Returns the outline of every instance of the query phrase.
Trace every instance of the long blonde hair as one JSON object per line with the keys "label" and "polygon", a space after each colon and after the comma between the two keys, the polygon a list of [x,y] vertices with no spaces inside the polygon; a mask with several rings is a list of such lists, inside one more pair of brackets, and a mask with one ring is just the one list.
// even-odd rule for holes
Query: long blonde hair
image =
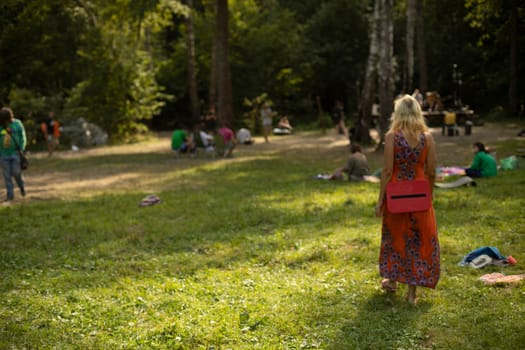
{"label": "long blonde hair", "polygon": [[409,95],[404,95],[395,101],[394,112],[391,119],[391,123],[389,131],[390,132],[402,131],[408,141],[417,142],[420,133],[424,133],[429,130],[425,120],[422,114],[421,108],[416,99]]}

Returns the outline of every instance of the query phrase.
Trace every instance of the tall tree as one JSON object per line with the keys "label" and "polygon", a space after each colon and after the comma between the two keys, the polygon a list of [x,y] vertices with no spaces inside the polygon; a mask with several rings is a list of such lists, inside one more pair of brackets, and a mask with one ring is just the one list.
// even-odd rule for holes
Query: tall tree
{"label": "tall tree", "polygon": [[415,35],[416,13],[416,0],[407,0],[406,19],[406,58],[405,67],[406,65],[405,73],[404,90],[408,93],[413,90],[414,61],[414,39]]}
{"label": "tall tree", "polygon": [[419,78],[419,88],[424,94],[428,89],[428,83],[427,62],[426,57],[425,34],[425,29],[423,13],[424,1],[416,1],[416,44],[418,64]]}
{"label": "tall tree", "polygon": [[229,58],[229,15],[228,0],[217,0],[217,29],[216,33],[217,47],[216,58],[217,80],[217,88],[218,86],[217,97],[218,102],[217,109],[217,118],[219,123],[233,121],[232,89],[231,72]]}
{"label": "tall tree", "polygon": [[186,18],[186,27],[187,33],[186,38],[187,54],[188,76],[188,86],[191,106],[192,118],[194,122],[198,121],[200,116],[200,110],[198,93],[197,82],[196,62],[195,53],[195,42],[193,18],[193,0],[187,0],[187,5],[189,9],[188,14]]}
{"label": "tall tree", "polygon": [[510,66],[509,73],[509,111],[512,116],[517,115],[519,101],[518,92],[518,58],[519,56],[518,47],[519,29],[518,0],[511,0],[510,17],[510,57],[509,62]]}
{"label": "tall tree", "polygon": [[360,96],[360,100],[356,123],[354,124],[355,132],[355,140],[362,143],[370,143],[370,133],[369,135],[372,108],[377,85],[377,70],[379,46],[379,28],[380,24],[379,9],[380,7],[379,0],[375,0],[373,15],[370,17],[369,32],[370,40],[368,57],[364,81],[363,87]]}
{"label": "tall tree", "polygon": [[380,7],[379,10],[380,21],[379,42],[379,61],[378,78],[380,109],[380,148],[385,138],[384,137],[389,125],[389,122],[393,108],[393,90],[394,86],[393,81],[393,53],[394,11],[393,0],[379,0]]}
{"label": "tall tree", "polygon": [[[217,104],[217,35],[216,30],[214,37],[212,41],[211,54],[210,70],[209,83],[209,93],[208,100],[209,108],[216,110]],[[213,4],[212,2],[214,16],[213,17],[215,22],[217,18],[217,2],[213,0]]]}
{"label": "tall tree", "polygon": [[[511,114],[515,114],[518,108],[519,58],[519,28],[525,8],[523,1],[511,0],[512,1],[496,0],[466,0],[465,5],[467,12],[466,19],[472,27],[477,29],[479,37],[478,46],[483,49],[484,57],[484,66],[489,66],[490,71],[486,71],[484,78],[488,80],[492,77],[491,85],[494,86],[497,82],[500,86],[500,91],[505,85],[507,92],[507,111]],[[500,67],[506,66],[507,74],[503,74]],[[497,68],[490,67],[497,62]],[[503,60],[505,60],[506,65],[502,65]],[[506,51],[508,54],[501,54]]]}

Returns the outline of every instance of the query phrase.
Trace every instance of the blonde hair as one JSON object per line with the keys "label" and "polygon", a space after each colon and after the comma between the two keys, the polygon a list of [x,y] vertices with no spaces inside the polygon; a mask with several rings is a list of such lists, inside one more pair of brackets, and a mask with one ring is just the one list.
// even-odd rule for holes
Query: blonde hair
{"label": "blonde hair", "polygon": [[391,119],[391,123],[389,131],[390,132],[402,131],[407,138],[414,141],[418,139],[419,134],[426,132],[429,130],[425,120],[422,114],[421,108],[416,99],[409,95],[404,95],[395,101],[394,112]]}

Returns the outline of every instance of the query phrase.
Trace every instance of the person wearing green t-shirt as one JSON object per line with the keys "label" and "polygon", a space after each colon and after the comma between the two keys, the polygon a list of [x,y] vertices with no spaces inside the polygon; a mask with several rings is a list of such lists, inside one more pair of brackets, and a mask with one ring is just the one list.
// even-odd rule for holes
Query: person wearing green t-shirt
{"label": "person wearing green t-shirt", "polygon": [[467,176],[472,177],[489,177],[497,175],[497,163],[495,159],[488,153],[483,143],[479,142],[473,144],[473,149],[475,153],[473,161],[470,167],[465,170]]}
{"label": "person wearing green t-shirt", "polygon": [[185,130],[181,129],[176,129],[172,135],[171,146],[172,150],[178,153],[184,153],[191,152],[193,148],[193,144],[191,134]]}
{"label": "person wearing green t-shirt", "polygon": [[19,151],[23,152],[26,146],[26,136],[24,127],[21,121],[14,118],[12,110],[6,107],[0,108],[0,161],[7,193],[7,201],[14,200],[14,187],[12,178],[14,178],[21,192],[22,197],[26,195],[24,181],[21,170]]}

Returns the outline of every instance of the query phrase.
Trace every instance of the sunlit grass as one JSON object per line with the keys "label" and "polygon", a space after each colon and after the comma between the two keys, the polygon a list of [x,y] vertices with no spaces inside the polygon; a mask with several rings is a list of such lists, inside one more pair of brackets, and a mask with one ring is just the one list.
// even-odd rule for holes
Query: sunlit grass
{"label": "sunlit grass", "polygon": [[[525,220],[523,209],[524,170],[502,173],[498,178],[478,181],[478,187],[434,192],[442,252],[442,276],[437,290],[421,290],[421,304],[412,308],[403,301],[404,287],[394,296],[386,296],[380,289],[377,263],[380,240],[380,221],[373,216],[378,184],[320,181],[310,178],[322,169],[331,169],[335,165],[314,147],[301,153],[273,148],[259,154],[239,152],[233,160],[175,159],[168,153],[105,158],[99,154],[75,160],[41,159],[35,165],[37,173],[51,162],[64,174],[72,173],[84,182],[86,174],[93,174],[92,183],[65,182],[56,188],[64,200],[52,199],[30,201],[0,208],[3,221],[0,239],[0,348],[77,349],[435,349],[520,348],[524,342],[525,284],[514,287],[485,287],[477,279],[487,272],[523,273]],[[520,263],[515,267],[475,270],[456,265],[469,250],[486,245],[495,245],[506,255],[513,255]],[[139,208],[138,203],[146,194],[155,192],[163,201],[154,207]],[[97,171],[93,167],[103,161],[111,162]],[[344,159],[345,152],[333,155]]]}

